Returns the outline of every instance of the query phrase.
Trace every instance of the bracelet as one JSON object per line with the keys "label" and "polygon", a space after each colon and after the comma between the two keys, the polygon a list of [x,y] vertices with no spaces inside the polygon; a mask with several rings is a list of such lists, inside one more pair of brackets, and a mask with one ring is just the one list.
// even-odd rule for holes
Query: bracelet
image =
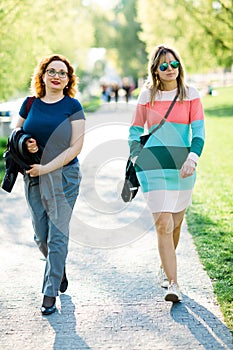
{"label": "bracelet", "polygon": [[190,160],[194,163],[194,167],[198,166],[197,165],[197,163],[193,160],[190,158],[187,159]]}

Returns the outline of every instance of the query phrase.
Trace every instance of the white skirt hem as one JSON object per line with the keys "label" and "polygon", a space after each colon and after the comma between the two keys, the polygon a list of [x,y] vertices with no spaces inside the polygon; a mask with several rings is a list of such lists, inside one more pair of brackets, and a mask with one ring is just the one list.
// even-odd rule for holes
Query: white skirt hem
{"label": "white skirt hem", "polygon": [[192,190],[176,191],[160,190],[157,190],[149,192],[144,192],[143,194],[148,206],[150,209],[152,213],[168,212],[175,213],[181,212],[192,204]]}

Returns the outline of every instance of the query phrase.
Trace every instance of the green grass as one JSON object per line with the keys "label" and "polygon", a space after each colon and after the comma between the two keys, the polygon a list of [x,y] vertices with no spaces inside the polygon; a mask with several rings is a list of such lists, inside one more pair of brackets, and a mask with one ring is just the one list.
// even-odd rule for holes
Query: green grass
{"label": "green grass", "polygon": [[206,96],[203,98],[206,120],[206,141],[203,153],[199,161],[198,168],[198,178],[195,186],[193,198],[193,204],[189,209],[186,216],[190,233],[192,234],[201,260],[213,283],[214,290],[228,326],[233,332],[233,184],[233,136],[233,107],[232,103],[233,87],[217,89],[218,96]]}
{"label": "green grass", "polygon": [[0,184],[2,180],[4,175],[5,169],[4,161],[3,158],[3,154],[6,149],[7,140],[6,136],[5,138],[0,138]]}

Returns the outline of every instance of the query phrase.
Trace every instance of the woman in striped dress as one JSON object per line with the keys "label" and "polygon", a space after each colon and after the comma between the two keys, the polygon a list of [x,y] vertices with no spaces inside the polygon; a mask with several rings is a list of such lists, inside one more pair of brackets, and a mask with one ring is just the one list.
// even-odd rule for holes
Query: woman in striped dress
{"label": "woman in striped dress", "polygon": [[[186,85],[184,79],[184,68],[179,54],[172,48],[165,46],[158,46],[153,50],[148,66],[148,79],[139,96],[136,112],[131,125],[129,139],[130,153],[134,163],[142,191],[152,212],[156,228],[158,240],[158,247],[161,260],[161,265],[159,273],[162,287],[168,287],[165,297],[165,301],[180,302],[181,298],[177,277],[176,249],[180,235],[180,231],[186,208],[191,204],[193,189],[196,177],[196,166],[204,145],[204,116],[203,109],[198,91],[194,88]],[[175,95],[179,95],[168,117],[162,127],[152,134],[142,150],[140,146],[140,137],[144,132],[145,127],[150,132],[157,126],[165,115]]]}

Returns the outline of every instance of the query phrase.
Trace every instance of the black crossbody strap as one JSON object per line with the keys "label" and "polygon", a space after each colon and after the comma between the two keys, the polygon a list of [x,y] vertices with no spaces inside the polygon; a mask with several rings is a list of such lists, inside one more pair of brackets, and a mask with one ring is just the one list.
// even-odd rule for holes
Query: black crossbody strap
{"label": "black crossbody strap", "polygon": [[174,98],[169,107],[165,115],[161,121],[160,122],[158,126],[154,129],[153,130],[150,134],[150,135],[154,133],[164,124],[170,113],[175,103],[178,96],[178,93],[177,93]]}
{"label": "black crossbody strap", "polygon": [[28,98],[26,106],[26,116],[27,116],[34,101],[36,97],[35,96],[32,96],[28,97]]}

